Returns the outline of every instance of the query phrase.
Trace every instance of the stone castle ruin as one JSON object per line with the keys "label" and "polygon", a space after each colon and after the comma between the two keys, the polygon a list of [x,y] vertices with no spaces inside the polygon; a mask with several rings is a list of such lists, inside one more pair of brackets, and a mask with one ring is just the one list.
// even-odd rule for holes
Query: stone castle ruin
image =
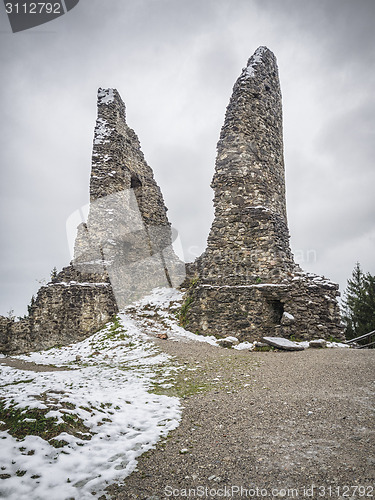
{"label": "stone castle ruin", "polygon": [[126,123],[124,103],[115,89],[98,89],[98,113],[94,134],[90,188],[90,204],[87,222],[78,226],[73,261],[46,285],[41,287],[31,305],[27,317],[19,321],[0,316],[0,352],[15,353],[37,350],[79,341],[96,331],[112,318],[118,311],[158,286],[178,286],[185,277],[185,265],[176,256],[172,247],[172,232],[161,192],[154,179],[152,169],[146,164],[137,135]]}
{"label": "stone castle ruin", "polygon": [[123,309],[126,305],[143,296],[157,286],[176,287],[185,279],[185,265],[175,255],[172,245],[172,230],[166,214],[167,210],[160,189],[154,179],[152,169],[146,164],[136,133],[126,125],[125,114],[125,106],[116,90],[110,89],[99,89],[98,98],[98,116],[95,129],[90,186],[90,207],[87,222],[79,224],[74,252],[73,267],[85,273],[101,274],[104,282],[109,279],[118,309]]}
{"label": "stone castle ruin", "polygon": [[281,94],[276,59],[273,53],[265,47],[259,47],[249,60],[235,84],[219,139],[215,173],[211,185],[214,190],[215,216],[208,239],[207,249],[189,269],[192,276],[192,285],[188,292],[185,304],[185,327],[192,331],[220,336],[235,335],[241,340],[259,340],[264,336],[296,337],[301,339],[341,337],[339,308],[337,303],[338,285],[318,276],[305,273],[295,264],[290,247],[286,210]]}
{"label": "stone castle ruin", "polygon": [[184,265],[175,255],[172,245],[172,232],[161,192],[144,158],[136,133],[126,125],[125,106],[115,89],[98,89],[98,115],[95,127],[90,184],[90,207],[87,222],[79,225],[72,262],[38,292],[30,307],[28,316],[18,321],[0,316],[0,352],[11,354],[66,344],[83,339],[104,325],[121,309],[158,286],[177,287],[183,282],[188,288],[181,318],[184,327],[192,331],[219,337],[234,335],[241,340],[259,340],[265,335],[300,338],[304,339],[338,337],[342,335],[339,310],[337,302],[338,286],[323,278],[303,272],[295,263],[290,249],[286,210],[283,150],[281,93],[275,56],[266,47],[259,47],[235,84],[219,140],[215,172],[213,180],[215,216],[208,239],[207,250],[192,264]]}

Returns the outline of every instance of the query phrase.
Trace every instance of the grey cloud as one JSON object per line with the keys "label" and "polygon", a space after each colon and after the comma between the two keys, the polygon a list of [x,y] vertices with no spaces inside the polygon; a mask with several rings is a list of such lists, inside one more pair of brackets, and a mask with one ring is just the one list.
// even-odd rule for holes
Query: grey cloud
{"label": "grey cloud", "polygon": [[341,175],[347,175],[360,176],[364,174],[372,175],[374,171],[375,145],[375,99],[372,95],[366,100],[353,108],[353,104],[345,113],[340,113],[327,123],[325,127],[317,138],[316,142],[316,146],[319,153],[329,155],[336,164],[340,166]]}

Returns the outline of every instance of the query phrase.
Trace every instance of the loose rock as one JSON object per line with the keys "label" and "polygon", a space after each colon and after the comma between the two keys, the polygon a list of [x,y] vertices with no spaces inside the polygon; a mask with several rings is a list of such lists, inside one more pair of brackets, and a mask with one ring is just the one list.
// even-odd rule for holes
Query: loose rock
{"label": "loose rock", "polygon": [[263,339],[267,344],[275,347],[279,349],[291,351],[299,351],[304,350],[304,347],[296,343],[284,338],[274,337],[263,337]]}
{"label": "loose rock", "polygon": [[322,339],[314,339],[309,342],[309,347],[314,348],[323,348],[327,346],[327,344],[326,340]]}

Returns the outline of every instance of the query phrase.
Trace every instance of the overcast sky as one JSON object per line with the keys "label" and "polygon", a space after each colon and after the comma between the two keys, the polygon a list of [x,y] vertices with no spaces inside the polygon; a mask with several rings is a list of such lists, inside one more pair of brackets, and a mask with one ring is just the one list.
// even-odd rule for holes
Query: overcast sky
{"label": "overcast sky", "polygon": [[266,45],[275,53],[278,61],[283,99],[287,202],[292,248],[304,269],[327,276],[344,288],[357,260],[365,270],[375,274],[375,164],[375,1],[371,0],[82,0],[67,14],[39,28],[12,34],[3,6],[0,2],[0,100],[1,104],[0,123],[1,254],[0,265],[1,281],[0,314],[6,314],[12,307],[17,315],[23,315],[32,296],[55,265],[59,270],[70,262],[65,225],[70,214],[88,202],[91,153],[96,113],[96,93],[99,86],[117,88],[126,104],[128,125],[136,130],[146,158],[163,193],[170,220],[180,234],[187,261],[203,252],[213,216],[211,181],[214,171],[216,145],[234,82],[257,46]]}

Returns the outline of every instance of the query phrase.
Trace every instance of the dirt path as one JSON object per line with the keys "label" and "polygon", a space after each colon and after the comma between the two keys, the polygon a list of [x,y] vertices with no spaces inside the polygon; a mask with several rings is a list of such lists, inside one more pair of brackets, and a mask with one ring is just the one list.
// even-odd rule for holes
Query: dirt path
{"label": "dirt path", "polygon": [[14,358],[10,357],[6,357],[4,358],[0,358],[0,364],[8,366],[15,368],[19,370],[23,370],[37,372],[65,371],[69,368],[63,367],[58,367],[51,365],[46,365],[38,364],[33,362],[29,362]]}
{"label": "dirt path", "polygon": [[[204,392],[186,397],[183,401],[183,413],[181,425],[153,450],[140,457],[137,470],[127,478],[124,486],[113,486],[108,490],[118,499],[138,498],[143,499],[177,498],[183,496],[206,498],[257,498],[262,497],[297,498],[375,498],[375,437],[374,412],[375,350],[326,349],[297,352],[280,352],[254,353],[220,349],[203,344],[189,344],[159,341],[162,348],[183,362],[188,363],[190,389],[204,386]],[[367,490],[355,488],[363,485]]]}

